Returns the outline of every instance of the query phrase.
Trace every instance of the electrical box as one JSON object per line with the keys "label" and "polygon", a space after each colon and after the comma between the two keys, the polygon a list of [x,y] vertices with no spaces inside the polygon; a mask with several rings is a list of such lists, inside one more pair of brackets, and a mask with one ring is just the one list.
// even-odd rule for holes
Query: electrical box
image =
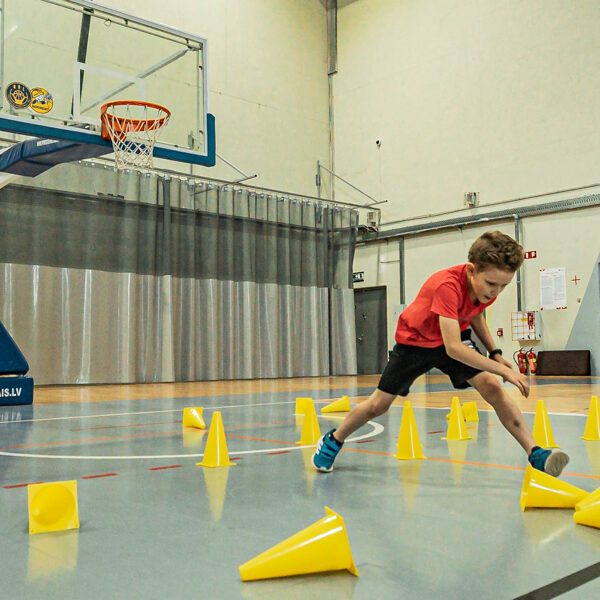
{"label": "electrical box", "polygon": [[468,207],[475,207],[479,205],[479,192],[467,192],[465,193],[464,194],[464,205]]}
{"label": "electrical box", "polygon": [[525,312],[515,312],[511,313],[511,322],[512,340],[514,341],[531,340],[541,340],[541,320],[539,316],[539,311],[527,311]]}

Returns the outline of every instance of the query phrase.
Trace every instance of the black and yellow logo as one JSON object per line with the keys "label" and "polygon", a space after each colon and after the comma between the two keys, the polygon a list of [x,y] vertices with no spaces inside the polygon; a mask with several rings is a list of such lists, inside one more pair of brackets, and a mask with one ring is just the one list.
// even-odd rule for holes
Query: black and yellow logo
{"label": "black and yellow logo", "polygon": [[53,97],[48,91],[41,87],[35,87],[31,89],[31,95],[32,97],[30,106],[33,111],[42,114],[48,113],[53,107]]}
{"label": "black and yellow logo", "polygon": [[32,96],[31,91],[24,84],[17,82],[13,82],[7,86],[5,95],[9,103],[14,107],[18,109],[22,109],[26,108],[31,104]]}

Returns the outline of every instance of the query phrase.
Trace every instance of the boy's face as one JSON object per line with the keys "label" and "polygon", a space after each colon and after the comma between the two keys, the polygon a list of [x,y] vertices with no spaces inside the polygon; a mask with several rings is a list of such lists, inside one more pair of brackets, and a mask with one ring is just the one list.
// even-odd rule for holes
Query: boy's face
{"label": "boy's face", "polygon": [[486,303],[496,298],[501,291],[511,282],[514,276],[514,272],[503,270],[491,266],[479,271],[472,263],[467,263],[467,282],[472,300],[478,300],[482,303]]}

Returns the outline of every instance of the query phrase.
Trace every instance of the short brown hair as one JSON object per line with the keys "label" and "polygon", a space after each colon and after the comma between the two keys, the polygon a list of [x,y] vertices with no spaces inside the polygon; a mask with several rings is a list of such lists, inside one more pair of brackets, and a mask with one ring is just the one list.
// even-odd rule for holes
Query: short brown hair
{"label": "short brown hair", "polygon": [[489,231],[480,236],[471,246],[468,255],[468,260],[479,270],[484,270],[488,267],[495,267],[502,270],[513,272],[517,271],[523,262],[523,250],[522,246],[509,236],[499,231]]}

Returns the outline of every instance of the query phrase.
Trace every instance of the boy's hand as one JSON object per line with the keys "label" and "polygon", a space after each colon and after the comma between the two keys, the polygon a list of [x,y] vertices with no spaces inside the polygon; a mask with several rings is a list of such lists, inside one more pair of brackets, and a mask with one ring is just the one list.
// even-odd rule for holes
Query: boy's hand
{"label": "boy's hand", "polygon": [[514,365],[504,359],[501,354],[495,354],[491,359],[511,369],[514,369]]}
{"label": "boy's hand", "polygon": [[529,384],[528,380],[526,376],[520,373],[518,373],[509,368],[507,368],[505,373],[502,374],[502,377],[505,382],[509,382],[515,385],[519,390],[524,397],[529,397]]}

